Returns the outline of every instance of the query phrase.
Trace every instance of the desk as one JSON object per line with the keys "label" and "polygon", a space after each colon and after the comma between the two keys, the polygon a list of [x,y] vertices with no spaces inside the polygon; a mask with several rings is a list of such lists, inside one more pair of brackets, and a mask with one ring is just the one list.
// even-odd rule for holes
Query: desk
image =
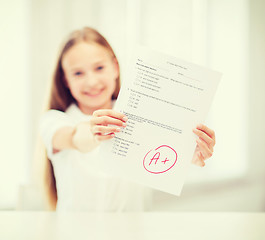
{"label": "desk", "polygon": [[147,239],[154,240],[174,240],[178,239],[183,240],[189,239],[190,240],[231,240],[265,240],[265,213],[162,213],[158,212],[136,213],[104,213],[100,214],[92,213],[63,213],[41,212],[6,212],[4,211],[0,213],[0,240],[11,240],[15,239],[24,240],[45,240],[78,240],[86,239],[99,240],[111,239],[120,240],[143,240]]}

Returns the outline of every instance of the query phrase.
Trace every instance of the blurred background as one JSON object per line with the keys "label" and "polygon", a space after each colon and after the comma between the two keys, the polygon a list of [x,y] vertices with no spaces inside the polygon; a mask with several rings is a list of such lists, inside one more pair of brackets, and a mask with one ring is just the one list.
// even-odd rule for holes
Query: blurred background
{"label": "blurred background", "polygon": [[0,57],[0,102],[1,106],[0,131],[0,210],[43,210],[43,203],[32,175],[39,120],[59,49],[64,39],[71,31],[87,26],[96,28],[107,38],[117,55],[121,69],[121,80],[133,44],[141,44],[185,60],[199,64],[223,73],[223,76],[206,122],[207,125],[215,130],[217,139],[214,155],[202,169],[192,165],[180,198],[163,192],[154,191],[153,211],[265,211],[265,205],[265,44],[265,1],[261,0],[88,0],[16,0],[0,1],[0,28],[1,32]]}

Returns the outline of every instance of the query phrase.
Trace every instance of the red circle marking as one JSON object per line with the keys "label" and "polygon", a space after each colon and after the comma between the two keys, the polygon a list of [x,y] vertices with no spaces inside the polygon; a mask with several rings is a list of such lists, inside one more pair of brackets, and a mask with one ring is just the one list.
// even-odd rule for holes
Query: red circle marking
{"label": "red circle marking", "polygon": [[177,160],[177,154],[175,150],[169,146],[167,145],[162,145],[155,149],[156,152],[159,148],[163,147],[165,147],[169,148],[175,153],[176,157],[176,158],[173,164],[167,169],[163,171],[158,172],[154,172],[149,170],[145,167],[145,160],[147,156],[153,149],[152,149],[149,151],[148,152],[145,156],[143,161],[143,165],[146,171],[147,171],[154,174],[158,174],[166,172],[169,170],[176,164]]}

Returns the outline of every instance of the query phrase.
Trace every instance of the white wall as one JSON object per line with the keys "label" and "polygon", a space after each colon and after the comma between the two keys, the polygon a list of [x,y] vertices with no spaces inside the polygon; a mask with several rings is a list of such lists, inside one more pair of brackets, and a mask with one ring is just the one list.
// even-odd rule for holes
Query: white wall
{"label": "white wall", "polygon": [[254,177],[258,175],[262,175],[265,176],[264,172],[265,166],[265,129],[264,125],[265,121],[265,96],[264,92],[265,88],[265,49],[264,45],[265,39],[265,1],[261,0],[252,0],[250,3],[250,13],[251,17],[250,22],[250,28],[249,39],[250,43],[249,54],[249,62],[250,68],[248,86],[248,92],[249,98],[248,107],[249,111],[248,120],[248,145],[249,153],[248,158],[251,159],[249,166],[250,174]]}
{"label": "white wall", "polygon": [[16,201],[18,192],[18,184],[27,182],[29,171],[29,161],[31,146],[29,145],[31,132],[30,127],[30,114],[31,109],[29,96],[31,88],[29,82],[29,66],[31,48],[30,47],[30,23],[29,19],[30,13],[30,1],[25,1],[16,0],[12,1],[1,2],[0,7],[0,27],[1,31],[0,58],[0,106],[1,110],[0,127],[0,147],[1,151],[0,164],[0,208],[12,208],[16,205]]}

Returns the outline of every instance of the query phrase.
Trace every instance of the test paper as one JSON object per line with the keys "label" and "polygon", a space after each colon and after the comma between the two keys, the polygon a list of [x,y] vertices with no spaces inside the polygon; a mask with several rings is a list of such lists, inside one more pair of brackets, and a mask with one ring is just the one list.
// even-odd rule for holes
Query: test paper
{"label": "test paper", "polygon": [[137,46],[129,63],[127,71],[114,110],[124,113],[128,117],[127,126],[112,139],[101,143],[99,154],[101,168],[106,173],[145,185],[171,194],[180,195],[194,152],[196,146],[195,135],[191,130],[199,123],[203,123],[208,112],[219,82],[221,77],[220,73],[141,46]]}

